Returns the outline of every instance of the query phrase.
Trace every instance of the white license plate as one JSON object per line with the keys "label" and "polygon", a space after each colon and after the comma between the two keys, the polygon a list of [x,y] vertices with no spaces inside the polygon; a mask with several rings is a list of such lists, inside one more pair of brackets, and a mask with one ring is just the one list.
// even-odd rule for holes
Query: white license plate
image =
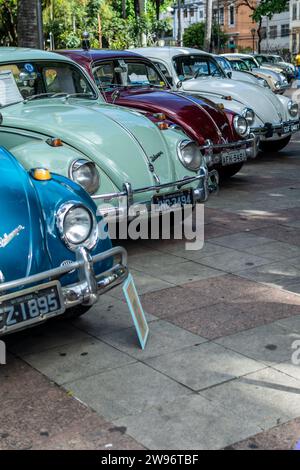
{"label": "white license plate", "polygon": [[233,164],[243,162],[247,160],[246,151],[243,149],[236,151],[223,152],[222,157],[222,165],[224,166]]}
{"label": "white license plate", "polygon": [[284,126],[283,127],[283,133],[285,134],[299,131],[299,123],[294,123],[296,124],[291,124]]}
{"label": "white license plate", "polygon": [[1,298],[0,307],[0,329],[4,326],[11,327],[18,323],[25,322],[41,316],[52,316],[63,312],[64,308],[60,293],[60,284],[56,281],[42,286],[38,286],[33,291],[29,289],[22,291],[17,294],[6,295]]}

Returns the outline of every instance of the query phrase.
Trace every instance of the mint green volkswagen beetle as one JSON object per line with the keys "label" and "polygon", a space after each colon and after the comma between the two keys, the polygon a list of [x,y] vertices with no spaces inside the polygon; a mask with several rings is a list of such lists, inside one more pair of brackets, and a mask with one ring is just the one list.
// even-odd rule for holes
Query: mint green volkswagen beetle
{"label": "mint green volkswagen beetle", "polygon": [[138,112],[107,104],[84,70],[70,59],[54,53],[37,50],[17,48],[0,48],[0,111],[4,120],[0,129],[0,144],[10,150],[27,169],[35,167],[46,167],[51,171],[67,176],[85,188],[94,199],[102,212],[107,214],[111,207],[119,216],[123,209],[128,214],[128,209],[145,204],[149,207],[155,204],[164,209],[176,204],[192,204],[205,201],[211,188],[210,183],[214,176],[207,171],[204,155],[211,147],[201,149],[180,129],[171,129],[166,122],[155,124],[147,117]]}

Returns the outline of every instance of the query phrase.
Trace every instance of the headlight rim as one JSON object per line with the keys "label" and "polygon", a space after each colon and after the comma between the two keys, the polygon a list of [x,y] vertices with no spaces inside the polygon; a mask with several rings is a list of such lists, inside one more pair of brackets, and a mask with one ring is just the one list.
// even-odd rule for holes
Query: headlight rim
{"label": "headlight rim", "polygon": [[[289,100],[288,105],[288,111],[291,117],[296,118],[298,116],[299,112],[299,107],[298,103],[295,102],[291,100]],[[293,106],[297,106],[297,110],[295,114],[294,115],[291,111],[291,109]]]}
{"label": "headlight rim", "polygon": [[[245,138],[249,136],[250,132],[250,128],[248,123],[245,117],[239,114],[238,114],[234,116],[233,121],[233,126],[235,130],[235,131],[241,138]],[[242,134],[238,129],[236,123],[237,120],[239,119],[242,118],[245,120],[246,124],[246,129],[245,133]]]}
{"label": "headlight rim", "polygon": [[[93,195],[94,194],[99,190],[101,182],[100,175],[96,165],[93,161],[83,158],[78,158],[74,160],[70,164],[69,168],[68,175],[71,180],[83,188],[89,195]],[[97,172],[98,182],[97,187],[94,188],[89,190],[87,187],[85,187],[77,181],[74,177],[74,172],[85,165],[92,166],[95,170]],[[79,164],[79,165],[78,169],[74,167]]]}
{"label": "headlight rim", "polygon": [[[241,114],[241,116],[245,118],[247,122],[250,127],[252,126],[255,120],[255,113],[253,109],[249,107],[245,107],[247,108],[244,108]],[[246,117],[246,114],[249,112],[253,113],[252,114],[252,119],[251,124]]]}
{"label": "headlight rim", "polygon": [[[57,230],[61,239],[65,244],[71,251],[76,251],[78,248],[83,247],[89,250],[92,250],[96,246],[99,236],[97,220],[95,215],[89,207],[82,203],[78,201],[67,201],[69,202],[62,203],[56,212],[55,217]],[[77,244],[71,242],[68,238],[65,232],[64,228],[66,217],[72,209],[76,208],[82,208],[87,212],[89,216],[91,221],[91,225],[89,233],[87,237],[81,242]]]}
{"label": "headlight rim", "polygon": [[[190,171],[197,172],[198,172],[203,164],[204,158],[198,145],[195,141],[188,139],[184,139],[179,142],[178,141],[177,150],[177,154],[180,162],[183,166],[186,169]],[[198,167],[197,168],[195,167],[191,168],[185,161],[183,155],[183,151],[187,146],[192,144],[195,145],[199,152],[200,158],[200,162]]]}

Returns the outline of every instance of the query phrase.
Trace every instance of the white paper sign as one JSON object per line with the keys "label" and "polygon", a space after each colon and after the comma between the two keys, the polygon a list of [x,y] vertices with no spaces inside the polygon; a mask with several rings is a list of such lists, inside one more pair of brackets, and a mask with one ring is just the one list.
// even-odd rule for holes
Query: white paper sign
{"label": "white paper sign", "polygon": [[13,76],[12,72],[8,70],[9,71],[4,71],[0,72],[0,106],[5,106],[14,103],[19,102],[24,100],[20,92]]}

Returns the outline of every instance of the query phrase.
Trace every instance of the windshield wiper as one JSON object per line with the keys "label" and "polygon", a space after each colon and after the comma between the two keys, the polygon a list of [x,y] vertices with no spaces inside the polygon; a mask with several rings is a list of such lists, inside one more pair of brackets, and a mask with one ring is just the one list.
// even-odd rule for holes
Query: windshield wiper
{"label": "windshield wiper", "polygon": [[[67,99],[75,97],[85,97],[91,99],[91,98],[93,99],[97,98],[91,93],[86,93],[82,92],[80,93],[57,93],[56,96],[60,95],[65,95],[66,100]],[[54,95],[53,97],[55,97]]]}
{"label": "windshield wiper", "polygon": [[24,103],[28,102],[29,101],[37,99],[41,97],[51,96],[55,93],[52,92],[50,93],[42,93],[34,95],[32,95],[24,99]]}

